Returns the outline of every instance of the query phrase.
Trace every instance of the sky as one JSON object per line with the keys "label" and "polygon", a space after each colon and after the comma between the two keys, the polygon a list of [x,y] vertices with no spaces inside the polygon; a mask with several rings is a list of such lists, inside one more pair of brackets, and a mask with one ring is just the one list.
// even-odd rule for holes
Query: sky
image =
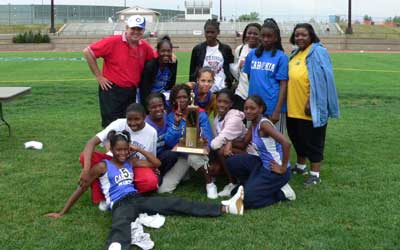
{"label": "sky", "polygon": [[[347,15],[347,10],[348,0],[276,0],[272,1],[264,0],[222,0],[223,10],[223,16],[229,18],[256,11],[263,17],[270,16],[317,16],[340,15]],[[367,14],[373,17],[377,17],[381,18],[395,16],[400,16],[400,0],[352,0],[353,17],[360,17]],[[136,5],[143,7],[150,8],[175,9],[184,10],[184,0],[89,0],[82,1],[78,0],[54,0],[55,4],[70,4],[93,5],[111,5],[124,6],[125,1],[128,7]],[[0,0],[0,4],[49,4],[51,0]],[[213,0],[213,14],[219,14],[219,6],[220,0]]]}

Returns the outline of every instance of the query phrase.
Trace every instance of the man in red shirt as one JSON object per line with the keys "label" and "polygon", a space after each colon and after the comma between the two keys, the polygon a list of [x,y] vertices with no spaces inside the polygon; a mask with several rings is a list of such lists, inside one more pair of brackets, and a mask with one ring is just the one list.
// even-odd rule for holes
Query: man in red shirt
{"label": "man in red shirt", "polygon": [[[128,19],[125,33],[121,35],[115,35],[104,38],[90,45],[82,51],[91,70],[99,84],[99,98],[102,121],[102,126],[105,127],[114,120],[125,117],[125,108],[136,101],[136,89],[139,85],[145,62],[155,58],[155,53],[152,47],[146,41],[142,39],[145,28],[145,18],[141,16],[133,16]],[[102,72],[101,72],[96,61],[100,57],[104,59]]]}

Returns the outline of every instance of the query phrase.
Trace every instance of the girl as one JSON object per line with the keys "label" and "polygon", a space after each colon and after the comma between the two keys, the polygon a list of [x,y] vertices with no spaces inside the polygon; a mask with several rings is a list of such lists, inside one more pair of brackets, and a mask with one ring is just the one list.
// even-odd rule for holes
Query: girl
{"label": "girl", "polygon": [[220,42],[217,38],[220,32],[219,26],[219,22],[215,19],[208,19],[204,26],[204,32],[206,41],[195,46],[192,51],[191,57],[189,77],[189,81],[193,82],[196,80],[197,72],[199,69],[206,66],[212,68],[215,75],[215,81],[211,89],[213,93],[225,87],[231,87],[233,79],[229,69],[229,64],[233,62],[232,50],[229,45],[224,44]]}
{"label": "girl", "polygon": [[251,122],[251,126],[242,142],[233,142],[233,146],[245,149],[250,142],[257,151],[257,155],[243,154],[234,155],[226,160],[227,165],[231,175],[238,179],[240,183],[243,183],[245,191],[245,197],[244,204],[246,208],[256,208],[268,206],[286,199],[291,200],[295,200],[295,194],[288,183],[290,176],[289,162],[290,144],[284,136],[277,130],[272,122],[267,118],[263,117],[266,107],[260,96],[249,96],[245,102],[244,111],[247,120]]}
{"label": "girl", "polygon": [[273,19],[266,19],[261,30],[261,44],[256,50],[252,50],[247,56],[243,70],[243,72],[247,74],[249,79],[249,90],[248,95],[260,95],[267,106],[265,113],[268,117],[278,128],[281,133],[283,133],[285,128],[284,122],[286,115],[286,95],[288,75],[288,60],[284,52],[282,47],[279,27]]}
{"label": "girl", "polygon": [[218,113],[214,120],[212,128],[215,136],[211,143],[211,148],[215,159],[211,162],[212,170],[218,166],[221,166],[224,170],[228,177],[229,183],[222,191],[218,193],[218,196],[222,197],[231,195],[231,191],[236,187],[235,181],[226,169],[224,154],[224,149],[230,152],[225,154],[231,154],[232,149],[224,148],[227,142],[243,138],[246,133],[246,129],[243,122],[245,116],[243,112],[233,109],[232,110],[233,102],[233,92],[226,88],[217,92],[217,107]]}
{"label": "girl", "polygon": [[158,57],[146,63],[144,69],[140,86],[140,91],[141,103],[144,104],[148,95],[155,92],[160,93],[169,93],[169,92],[175,84],[176,80],[177,68],[178,63],[176,59],[172,60],[172,52],[173,46],[169,37],[170,36],[164,36],[157,44],[157,51]]}
{"label": "girl", "polygon": [[186,84],[193,90],[194,94],[194,104],[204,109],[209,117],[216,115],[216,95],[210,91],[215,79],[214,77],[214,73],[210,67],[204,67],[198,70],[197,75],[196,82],[190,82]]}
{"label": "girl", "polygon": [[310,161],[311,169],[309,178],[304,181],[305,187],[317,184],[321,181],[319,176],[321,164],[323,157],[326,129],[329,117],[339,118],[339,112],[338,99],[335,86],[332,66],[327,50],[319,43],[319,39],[311,25],[306,23],[296,25],[290,38],[290,42],[299,47],[290,55],[289,72],[290,79],[289,83],[287,100],[288,104],[288,115],[287,124],[288,134],[293,144],[297,154],[297,161],[296,166],[291,170],[295,173],[306,174],[306,158]]}
{"label": "girl", "polygon": [[[217,188],[208,172],[208,156],[204,155],[196,155],[190,154],[188,155],[182,154],[173,168],[165,174],[162,185],[159,188],[158,192],[161,193],[174,191],[179,183],[185,175],[191,165],[195,171],[200,171],[204,176],[206,184],[207,197],[211,199],[215,199],[218,197]],[[165,143],[170,147],[174,147],[179,141],[181,137],[185,136],[186,130],[186,121],[188,113],[188,106],[190,103],[190,89],[186,84],[175,85],[171,92],[171,104],[174,108],[172,112],[168,115],[167,133],[165,135]],[[207,143],[208,147],[213,137],[211,127],[206,113],[203,109],[199,108],[199,127],[201,131],[201,135]]]}
{"label": "girl", "polygon": [[261,25],[257,23],[249,23],[245,28],[243,32],[242,44],[238,46],[235,50],[234,57],[235,55],[234,63],[230,65],[230,69],[232,74],[236,79],[238,83],[235,93],[234,98],[233,108],[239,110],[243,111],[244,102],[248,95],[249,84],[247,75],[242,72],[243,66],[246,58],[250,50],[259,46],[259,38],[261,30]]}
{"label": "girl", "polygon": [[[80,161],[83,168],[80,178],[80,186],[83,188],[87,188],[90,184],[92,188],[92,199],[94,203],[99,203],[99,210],[105,210],[105,199],[100,189],[100,185],[98,180],[96,180],[92,183],[89,176],[90,168],[104,159],[110,159],[112,156],[99,152],[94,152],[95,147],[101,143],[106,146],[106,149],[109,150],[109,142],[107,139],[107,134],[112,130],[119,132],[126,130],[130,133],[132,141],[132,145],[136,145],[156,156],[157,138],[157,132],[149,125],[145,123],[145,111],[142,105],[138,104],[130,104],[126,110],[126,118],[122,119],[118,119],[110,124],[102,131],[98,133],[88,141],[83,151],[80,156]],[[139,192],[143,193],[157,190],[158,184],[158,178],[153,170],[158,166],[153,166],[149,161],[143,165],[138,165],[135,169],[135,185]],[[136,155],[140,159],[144,160],[144,156],[140,153]]]}
{"label": "girl", "polygon": [[178,157],[178,153],[171,151],[171,147],[168,147],[165,142],[165,135],[167,131],[167,115],[165,111],[165,96],[161,93],[151,93],[146,99],[146,105],[148,112],[145,122],[152,126],[157,132],[158,139],[157,140],[157,158],[161,161],[161,165],[159,169],[161,177],[173,167],[176,162]]}
{"label": "girl", "polygon": [[[213,217],[219,216],[225,213],[238,214],[243,215],[243,187],[240,187],[238,193],[231,199],[229,204],[224,205],[214,204],[208,204],[197,202],[190,202],[179,198],[167,197],[144,197],[138,194],[135,186],[132,182],[134,175],[133,167],[141,160],[134,157],[128,158],[129,153],[136,152],[142,154],[155,165],[159,165],[160,161],[152,154],[135,145],[130,145],[130,136],[129,132],[125,131],[120,132],[110,131],[109,136],[110,143],[113,156],[112,160],[105,160],[95,165],[90,171],[90,180],[100,178],[103,193],[107,198],[107,206],[112,212],[112,227],[106,243],[106,249],[114,250],[121,249],[125,250],[130,249],[131,241],[131,224],[138,216],[141,213],[172,215],[208,216]],[[83,187],[79,187],[71,196],[61,211],[47,214],[45,215],[52,218],[59,218],[68,212],[84,191]]]}

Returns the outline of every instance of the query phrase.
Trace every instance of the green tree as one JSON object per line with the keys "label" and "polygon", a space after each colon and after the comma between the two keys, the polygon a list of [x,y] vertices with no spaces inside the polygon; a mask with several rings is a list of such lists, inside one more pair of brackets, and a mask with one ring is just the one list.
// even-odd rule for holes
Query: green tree
{"label": "green tree", "polygon": [[239,16],[238,21],[258,21],[259,19],[259,13],[256,12],[252,12],[248,14],[244,14]]}

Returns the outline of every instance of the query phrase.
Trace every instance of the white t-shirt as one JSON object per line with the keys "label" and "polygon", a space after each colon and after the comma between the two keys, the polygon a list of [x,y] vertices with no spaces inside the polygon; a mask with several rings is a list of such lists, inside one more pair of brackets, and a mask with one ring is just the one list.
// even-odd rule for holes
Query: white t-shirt
{"label": "white t-shirt", "polygon": [[215,79],[214,84],[210,89],[213,93],[225,88],[225,81],[226,77],[223,69],[224,59],[222,53],[218,50],[219,44],[215,45],[217,46],[210,47],[212,46],[207,46],[206,51],[206,55],[204,60],[203,67],[210,67],[213,71],[215,74]]}
{"label": "white t-shirt", "polygon": [[[131,144],[139,147],[143,149],[156,155],[157,143],[157,132],[153,127],[146,123],[144,128],[138,131],[132,131],[128,125],[126,118],[116,120],[110,124],[102,131],[95,135],[101,140],[102,144],[108,143],[107,135],[111,130],[115,130],[116,132],[120,132],[124,130],[129,131],[131,139]],[[141,153],[137,153],[138,159],[146,159]]]}
{"label": "white t-shirt", "polygon": [[[230,67],[232,75],[238,80],[238,85],[235,94],[239,96],[243,99],[245,100],[248,96],[248,92],[249,86],[248,78],[246,73],[243,73],[242,69],[238,68],[241,61],[245,61],[247,55],[251,49],[249,48],[247,44],[244,45],[241,45],[236,48],[235,53],[235,63],[231,64]],[[239,54],[240,51],[240,56]]]}

